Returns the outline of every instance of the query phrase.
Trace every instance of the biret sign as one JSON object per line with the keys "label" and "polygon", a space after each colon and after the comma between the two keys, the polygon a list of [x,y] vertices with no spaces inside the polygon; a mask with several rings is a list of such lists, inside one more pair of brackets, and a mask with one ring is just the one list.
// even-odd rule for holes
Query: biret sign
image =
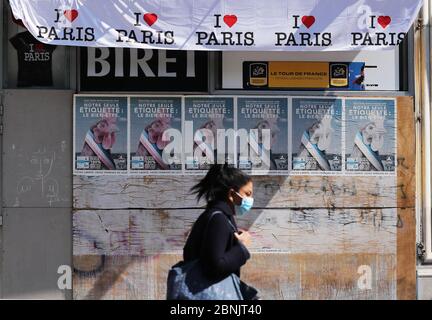
{"label": "biret sign", "polygon": [[203,92],[208,90],[207,52],[142,49],[112,48],[99,48],[90,47],[81,49],[80,55],[81,63],[80,91],[178,91]]}

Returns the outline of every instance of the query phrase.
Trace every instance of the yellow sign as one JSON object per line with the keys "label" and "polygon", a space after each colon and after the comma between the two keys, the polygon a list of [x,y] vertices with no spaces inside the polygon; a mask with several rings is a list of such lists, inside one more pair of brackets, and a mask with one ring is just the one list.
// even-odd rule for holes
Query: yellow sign
{"label": "yellow sign", "polygon": [[281,61],[279,62],[269,62],[269,88],[311,88],[316,89],[329,88],[330,79],[329,72],[329,62],[291,62]]}
{"label": "yellow sign", "polygon": [[332,64],[330,68],[330,85],[333,87],[347,87],[349,84],[349,74],[348,65],[346,64]]}

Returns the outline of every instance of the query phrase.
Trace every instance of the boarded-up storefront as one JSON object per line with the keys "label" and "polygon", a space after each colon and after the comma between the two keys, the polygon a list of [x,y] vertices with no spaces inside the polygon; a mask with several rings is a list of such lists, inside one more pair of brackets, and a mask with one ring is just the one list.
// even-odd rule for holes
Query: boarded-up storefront
{"label": "boarded-up storefront", "polygon": [[[412,116],[412,98],[400,96],[397,100],[398,111],[397,138],[397,176],[301,176],[255,177],[256,205],[250,217],[239,219],[241,226],[251,231],[254,237],[251,259],[243,272],[244,279],[261,290],[263,299],[415,299],[415,266],[414,157],[412,153],[414,120]],[[74,293],[75,299],[165,299],[167,271],[181,257],[181,251],[191,226],[203,209],[190,194],[189,189],[200,177],[187,176],[145,176],[141,177],[101,176],[94,177],[82,176],[74,177]]]}
{"label": "boarded-up storefront", "polygon": [[[204,209],[205,203],[196,201],[190,190],[205,174],[210,164],[220,160],[215,155],[221,140],[225,141],[222,161],[246,171],[253,176],[255,204],[250,214],[237,218],[238,224],[252,234],[251,258],[242,270],[242,279],[258,289],[263,299],[289,300],[302,299],[416,299],[416,124],[413,85],[414,33],[411,28],[422,4],[420,0],[376,1],[333,1],[329,10],[327,1],[218,1],[136,1],[128,7],[121,1],[88,1],[78,8],[48,0],[39,6],[19,0],[12,0],[7,23],[5,89],[26,90],[28,104],[36,91],[64,88],[70,108],[71,141],[72,203],[73,299],[165,299],[167,275],[170,267],[182,259],[182,249],[193,224]],[[213,136],[210,144],[206,134],[215,128],[228,131],[222,138]],[[48,96],[37,103],[48,110],[52,103]],[[243,155],[240,131],[245,133],[247,156]],[[28,57],[46,57],[36,66],[28,62]],[[17,206],[26,206],[24,190]],[[13,148],[7,161],[13,163],[16,156]],[[247,157],[253,152],[257,153],[257,163]],[[263,132],[267,129],[270,135],[267,146]],[[155,123],[166,130],[155,131]],[[161,136],[170,131],[168,141]],[[6,199],[14,199],[14,189]]]}

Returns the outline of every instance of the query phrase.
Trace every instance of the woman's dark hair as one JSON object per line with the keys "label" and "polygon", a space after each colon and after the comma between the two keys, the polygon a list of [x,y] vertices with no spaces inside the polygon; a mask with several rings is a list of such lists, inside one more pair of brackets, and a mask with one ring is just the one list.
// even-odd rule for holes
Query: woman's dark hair
{"label": "woman's dark hair", "polygon": [[209,203],[220,200],[225,202],[227,199],[229,190],[233,189],[237,191],[251,180],[251,177],[239,169],[226,165],[214,164],[211,167],[205,177],[197,184],[191,188],[191,192],[197,195],[198,202],[201,198],[205,198],[208,204]]}

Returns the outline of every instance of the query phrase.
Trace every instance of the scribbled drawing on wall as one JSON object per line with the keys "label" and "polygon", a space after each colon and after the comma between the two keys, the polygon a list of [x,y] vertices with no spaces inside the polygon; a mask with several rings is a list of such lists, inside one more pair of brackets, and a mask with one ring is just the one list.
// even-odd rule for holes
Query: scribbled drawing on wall
{"label": "scribbled drawing on wall", "polygon": [[16,198],[14,206],[19,206],[21,199],[26,197],[30,193],[38,193],[41,198],[46,200],[49,206],[62,201],[59,194],[60,190],[60,186],[57,179],[53,176],[53,170],[56,164],[56,151],[53,151],[46,147],[42,147],[28,155],[21,154],[19,158],[19,168],[26,168],[27,174],[23,174],[18,180],[16,188]]}

